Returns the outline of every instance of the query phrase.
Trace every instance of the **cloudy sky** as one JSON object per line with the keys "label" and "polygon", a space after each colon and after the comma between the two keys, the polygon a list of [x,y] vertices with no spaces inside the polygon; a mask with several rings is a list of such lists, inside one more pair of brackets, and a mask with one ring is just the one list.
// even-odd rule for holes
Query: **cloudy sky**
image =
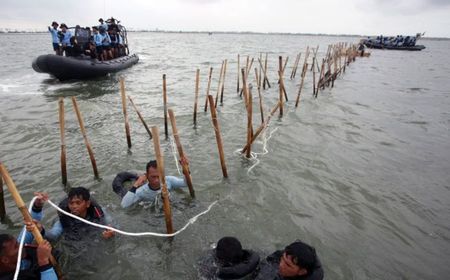
{"label": "cloudy sky", "polygon": [[117,17],[129,28],[139,29],[185,31],[242,31],[343,34],[380,35],[413,34],[426,31],[426,37],[450,37],[450,0],[286,0],[120,0],[65,0],[61,1],[51,0],[0,0],[0,28],[43,30],[54,20],[64,22],[70,26],[78,24],[84,26],[97,24],[98,17]]}

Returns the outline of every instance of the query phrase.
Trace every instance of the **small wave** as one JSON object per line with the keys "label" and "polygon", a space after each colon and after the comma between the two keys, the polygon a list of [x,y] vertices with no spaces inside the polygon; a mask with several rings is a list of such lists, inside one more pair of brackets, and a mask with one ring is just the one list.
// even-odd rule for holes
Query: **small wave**
{"label": "small wave", "polygon": [[4,92],[9,92],[10,87],[11,88],[15,88],[19,87],[18,85],[8,84],[0,84],[1,91]]}

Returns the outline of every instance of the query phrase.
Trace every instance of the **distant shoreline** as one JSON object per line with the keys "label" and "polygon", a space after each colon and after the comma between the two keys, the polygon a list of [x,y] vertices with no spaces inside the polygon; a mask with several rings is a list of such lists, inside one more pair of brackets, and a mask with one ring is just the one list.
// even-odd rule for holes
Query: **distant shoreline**
{"label": "distant shoreline", "polygon": [[[274,32],[262,32],[240,31],[178,31],[156,30],[127,30],[127,32],[132,33],[165,33],[172,34],[170,33],[181,34],[212,34],[210,35],[219,34],[226,34],[249,35],[278,35],[301,36],[316,36],[339,37],[358,37],[362,38],[375,35],[342,34],[337,34],[315,33],[296,33]],[[40,34],[47,33],[47,31],[38,31],[16,30],[0,30],[0,34]],[[446,37],[422,37],[421,40],[450,40],[450,38]]]}

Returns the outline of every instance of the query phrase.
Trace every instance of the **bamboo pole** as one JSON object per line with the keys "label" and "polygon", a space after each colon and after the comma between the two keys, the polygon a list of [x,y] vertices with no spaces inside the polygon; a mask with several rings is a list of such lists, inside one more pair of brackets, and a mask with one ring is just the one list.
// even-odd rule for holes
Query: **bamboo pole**
{"label": "bamboo pole", "polygon": [[[262,84],[262,78],[261,80],[262,74],[262,70],[260,66],[259,68],[259,75],[258,75],[260,79],[259,78],[259,82],[258,86],[261,90]],[[262,60],[262,54],[260,51],[260,55],[259,60]]]}
{"label": "bamboo pole", "polygon": [[204,112],[207,112],[208,104],[208,99],[211,83],[213,68],[214,67],[210,67],[208,82],[206,94],[206,96],[204,108]]}
{"label": "bamboo pole", "polygon": [[126,103],[126,99],[125,84],[124,79],[122,76],[120,79],[120,86],[122,102],[122,107],[125,120],[125,125],[126,137],[129,150],[132,147],[131,140],[130,130],[127,112]]}
{"label": "bamboo pole", "polygon": [[65,126],[64,105],[64,100],[61,96],[58,101],[59,107],[59,114],[60,134],[61,149],[60,158],[61,171],[62,179],[62,184],[65,185],[67,184],[67,176],[66,155],[65,134]]}
{"label": "bamboo pole", "polygon": [[245,73],[245,69],[243,68],[241,69],[242,75],[242,90],[244,97],[244,102],[246,110],[248,110],[248,90],[247,81],[247,77]]}
{"label": "bamboo pole", "polygon": [[165,138],[168,139],[168,130],[167,113],[167,93],[166,78],[166,74],[163,74],[163,100],[164,118],[164,126]]}
{"label": "bamboo pole", "polygon": [[252,96],[251,87],[250,85],[248,92],[248,96],[249,100],[247,110],[248,121],[247,124],[247,143],[249,146],[246,153],[246,157],[249,158],[251,157],[251,141],[253,132],[252,117],[253,112],[252,111]]}
{"label": "bamboo pole", "polygon": [[261,76],[258,75],[258,71],[256,67],[255,70],[255,75],[257,83],[257,87],[259,99],[259,103],[261,118],[261,123],[265,122],[264,121],[263,103],[260,87],[261,85],[260,80],[261,82]]}
{"label": "bamboo pole", "polygon": [[295,107],[299,107],[298,106],[300,100],[300,97],[303,85],[304,85],[304,79],[306,75],[306,64],[304,64],[301,78],[301,82],[300,84],[298,93],[295,105]]}
{"label": "bamboo pole", "polygon": [[[313,70],[312,68],[313,74],[313,96],[315,96],[316,86],[316,74],[314,66],[313,68],[312,66]],[[317,58],[313,57],[313,61],[312,64],[314,65],[316,62],[315,63],[316,59]]]}
{"label": "bamboo pole", "polygon": [[211,111],[211,116],[214,127],[216,139],[218,147],[223,176],[226,178],[228,177],[227,170],[225,162],[225,158],[223,148],[222,138],[221,137],[219,124],[217,118],[217,114],[215,109],[213,105],[214,103],[213,97],[209,94],[208,98],[211,108],[210,113]]}
{"label": "bamboo pole", "polygon": [[169,194],[167,188],[164,171],[164,160],[161,152],[159,135],[159,131],[157,126],[153,126],[151,129],[152,131],[155,154],[157,162],[157,167],[161,184],[161,193],[163,200],[163,207],[165,218],[166,226],[166,230],[168,234],[173,233],[172,216],[169,198]]}
{"label": "bamboo pole", "polygon": [[128,98],[133,107],[142,123],[148,134],[150,138],[151,140],[152,138],[152,134],[142,115],[141,114],[132,99],[131,96],[128,96]]}
{"label": "bamboo pole", "polygon": [[264,67],[264,80],[263,87],[265,90],[265,87],[266,81],[269,89],[271,87],[267,76],[268,62],[268,53],[266,52]]}
{"label": "bamboo pole", "polygon": [[[176,144],[180,159],[186,158],[185,157],[184,151],[179,137],[179,136],[176,124],[176,121],[175,116],[172,109],[169,109],[168,111],[171,124],[172,128],[173,136]],[[195,198],[195,193],[193,187],[192,180],[189,169],[189,164],[187,163],[181,162],[182,167],[182,171],[185,177],[187,185],[188,185],[189,191],[192,198]]]}
{"label": "bamboo pole", "polygon": [[197,125],[197,106],[198,102],[199,88],[199,81],[200,69],[197,69],[196,72],[195,90],[195,99],[194,108],[193,119],[194,127],[198,126]]}
{"label": "bamboo pole", "polygon": [[99,178],[96,162],[94,155],[93,150],[89,141],[87,137],[86,131],[84,126],[84,122],[82,118],[80,110],[79,110],[77,102],[75,97],[73,96],[71,97],[74,109],[75,110],[81,131],[90,158],[95,178]]}
{"label": "bamboo pole", "polygon": [[240,89],[239,84],[240,86],[240,56],[238,53],[237,64],[237,93],[239,93]]}
{"label": "bamboo pole", "polygon": [[265,85],[267,82],[267,84],[270,89],[270,84],[267,77],[267,72],[263,65],[262,64],[261,60],[259,58],[259,63],[262,69],[263,69],[264,79],[263,85],[263,89],[265,89]]}
{"label": "bamboo pole", "polygon": [[225,81],[227,66],[227,59],[225,59],[225,62],[223,75],[222,84],[221,93],[220,100],[220,104],[223,105],[223,99],[224,89]]}
{"label": "bamboo pole", "polygon": [[1,174],[0,176],[0,220],[3,221],[5,219],[6,215],[6,210],[4,197],[3,184],[3,180]]}
{"label": "bamboo pole", "polygon": [[283,57],[279,56],[279,72],[278,70],[280,84],[279,85],[279,97],[280,109],[280,114],[279,112],[280,119],[283,115],[283,88],[282,75],[283,77],[282,68],[282,58]]}
{"label": "bamboo pole", "polygon": [[222,78],[224,67],[225,61],[222,61],[221,69],[220,71],[217,90],[215,101],[215,106],[217,109],[218,98],[219,100],[219,95],[221,90]]}
{"label": "bamboo pole", "polygon": [[301,58],[301,52],[298,54],[297,55],[296,60],[295,60],[293,68],[291,74],[290,79],[291,79],[295,78],[299,63],[299,62]]}
{"label": "bamboo pole", "polygon": [[263,130],[267,125],[270,121],[271,118],[278,109],[280,105],[280,104],[278,101],[275,107],[274,107],[267,118],[265,122],[260,125],[260,126],[253,135],[250,143],[247,143],[245,147],[242,149],[242,153],[246,153],[250,146],[256,139]]}
{"label": "bamboo pole", "polygon": [[[19,193],[15,184],[5,166],[0,161],[0,169],[1,177],[3,177],[8,188],[16,204],[24,219],[28,223],[33,223],[33,220],[22,198]],[[61,268],[56,261],[56,259],[52,256],[54,255],[50,255],[49,261],[54,267],[59,279],[62,279],[62,273]],[[38,228],[39,227],[34,227],[32,233],[37,244],[41,244],[44,240]]]}
{"label": "bamboo pole", "polygon": [[288,58],[287,56],[282,69],[283,75],[284,75],[285,70],[289,59],[289,55]]}

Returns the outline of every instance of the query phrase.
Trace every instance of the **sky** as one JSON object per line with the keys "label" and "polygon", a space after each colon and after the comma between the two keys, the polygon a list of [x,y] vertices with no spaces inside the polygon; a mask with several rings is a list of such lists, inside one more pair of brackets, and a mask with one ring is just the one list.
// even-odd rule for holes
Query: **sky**
{"label": "sky", "polygon": [[63,22],[70,26],[78,24],[82,26],[96,25],[100,17],[107,18],[112,17],[117,18],[129,29],[184,31],[237,31],[296,33],[344,34],[365,35],[413,35],[419,32],[426,32],[425,37],[450,37],[450,0],[280,0],[118,0],[66,0],[62,1],[48,0],[0,0],[0,29],[37,30],[44,30],[52,21]]}

